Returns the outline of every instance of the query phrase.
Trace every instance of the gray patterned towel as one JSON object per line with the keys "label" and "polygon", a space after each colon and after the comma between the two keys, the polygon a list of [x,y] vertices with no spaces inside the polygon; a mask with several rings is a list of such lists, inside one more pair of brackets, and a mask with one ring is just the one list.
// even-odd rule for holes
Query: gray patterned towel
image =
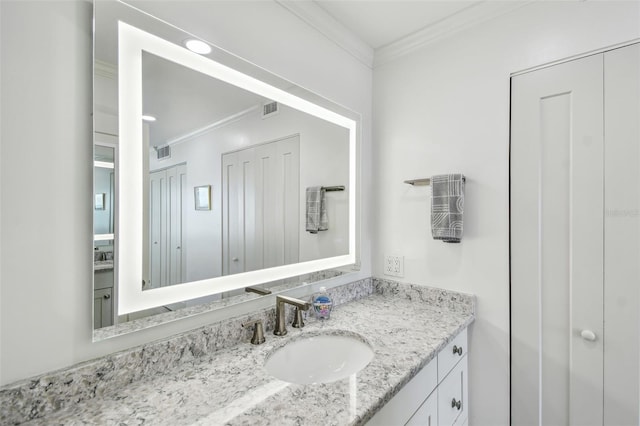
{"label": "gray patterned towel", "polygon": [[325,192],[324,187],[308,187],[306,190],[306,231],[315,234],[319,231],[324,231],[328,230],[328,219],[325,200]]}
{"label": "gray patterned towel", "polygon": [[431,177],[432,198],[431,209],[431,221],[432,235],[435,240],[440,240],[450,243],[458,243],[462,240],[463,229],[464,187],[464,176],[461,174],[450,174],[446,175],[436,175]]}

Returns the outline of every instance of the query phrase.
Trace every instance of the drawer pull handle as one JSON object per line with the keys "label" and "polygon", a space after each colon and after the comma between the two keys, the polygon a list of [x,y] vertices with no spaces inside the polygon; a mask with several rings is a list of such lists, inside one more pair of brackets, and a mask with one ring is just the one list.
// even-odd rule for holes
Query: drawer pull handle
{"label": "drawer pull handle", "polygon": [[461,346],[459,347],[456,345],[454,345],[453,350],[453,354],[457,354],[461,356],[462,356],[463,352],[463,348]]}
{"label": "drawer pull handle", "polygon": [[102,297],[105,299],[110,299],[111,297],[111,295],[107,294],[106,294]]}
{"label": "drawer pull handle", "polygon": [[453,398],[451,403],[451,407],[453,408],[457,408],[457,410],[460,410],[461,408],[461,402],[459,399],[457,402],[455,398]]}

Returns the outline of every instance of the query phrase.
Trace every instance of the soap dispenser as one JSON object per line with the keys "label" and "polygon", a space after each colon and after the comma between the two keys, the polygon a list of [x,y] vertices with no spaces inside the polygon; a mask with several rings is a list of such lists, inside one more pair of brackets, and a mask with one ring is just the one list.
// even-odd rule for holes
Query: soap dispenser
{"label": "soap dispenser", "polygon": [[313,307],[317,318],[322,320],[325,319],[329,319],[333,304],[333,303],[326,290],[326,287],[321,287],[319,294],[316,295],[313,300]]}

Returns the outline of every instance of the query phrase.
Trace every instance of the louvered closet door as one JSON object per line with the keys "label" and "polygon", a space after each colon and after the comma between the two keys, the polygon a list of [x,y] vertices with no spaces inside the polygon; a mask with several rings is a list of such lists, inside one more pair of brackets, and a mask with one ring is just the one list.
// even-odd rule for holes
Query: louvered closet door
{"label": "louvered closet door", "polygon": [[535,424],[548,425],[579,425],[602,424],[603,418],[603,109],[603,55],[596,55],[512,78],[511,189],[511,275],[512,349],[512,424],[517,425]]}

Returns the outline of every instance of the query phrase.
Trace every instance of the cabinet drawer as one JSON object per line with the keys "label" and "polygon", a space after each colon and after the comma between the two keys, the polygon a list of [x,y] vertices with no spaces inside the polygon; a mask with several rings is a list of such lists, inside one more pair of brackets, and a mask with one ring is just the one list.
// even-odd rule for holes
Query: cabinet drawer
{"label": "cabinet drawer", "polygon": [[437,412],[438,406],[437,395],[437,391],[434,391],[426,400],[406,424],[405,426],[437,426]]}
{"label": "cabinet drawer", "polygon": [[374,416],[367,424],[368,426],[379,425],[404,425],[419,408],[424,401],[427,395],[431,394],[437,385],[437,361],[434,359],[428,364],[411,380],[379,411]]}
{"label": "cabinet drawer", "polygon": [[108,270],[100,270],[94,272],[94,290],[102,289],[107,288],[112,288],[114,285],[114,273],[112,268]]}
{"label": "cabinet drawer", "polygon": [[110,326],[113,324],[113,307],[112,288],[104,288],[106,289],[94,290],[94,329]]}
{"label": "cabinet drawer", "polygon": [[445,426],[450,426],[455,424],[459,419],[462,423],[468,416],[468,390],[467,357],[465,354],[453,369],[438,386],[437,390],[438,398],[438,425]]}
{"label": "cabinet drawer", "polygon": [[438,382],[442,381],[456,364],[467,354],[467,329],[465,328],[462,332],[451,341],[438,355]]}

